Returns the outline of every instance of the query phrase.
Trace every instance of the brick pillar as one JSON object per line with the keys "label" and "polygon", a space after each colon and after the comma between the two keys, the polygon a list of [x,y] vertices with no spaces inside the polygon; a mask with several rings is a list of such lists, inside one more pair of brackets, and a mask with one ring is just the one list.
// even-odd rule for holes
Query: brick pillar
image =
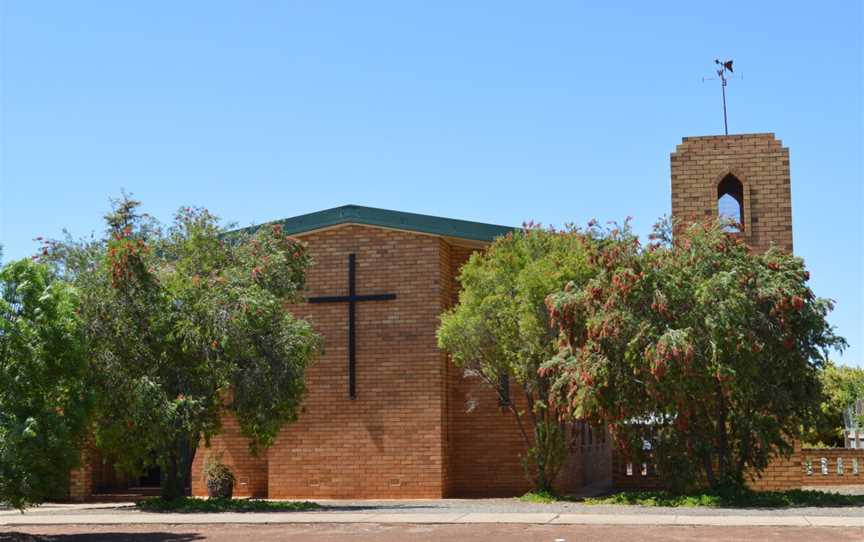
{"label": "brick pillar", "polygon": [[81,466],[71,471],[69,475],[69,499],[74,502],[82,502],[92,495],[93,487],[93,467],[89,450],[84,450],[82,454]]}

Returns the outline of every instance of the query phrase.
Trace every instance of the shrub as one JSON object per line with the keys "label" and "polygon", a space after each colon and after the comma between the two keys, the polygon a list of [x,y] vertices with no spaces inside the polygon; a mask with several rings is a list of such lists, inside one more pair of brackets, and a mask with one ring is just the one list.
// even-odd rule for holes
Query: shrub
{"label": "shrub", "polygon": [[215,454],[209,454],[205,459],[203,473],[206,483],[208,491],[209,498],[220,498],[231,499],[236,478],[230,468],[221,461],[222,453]]}

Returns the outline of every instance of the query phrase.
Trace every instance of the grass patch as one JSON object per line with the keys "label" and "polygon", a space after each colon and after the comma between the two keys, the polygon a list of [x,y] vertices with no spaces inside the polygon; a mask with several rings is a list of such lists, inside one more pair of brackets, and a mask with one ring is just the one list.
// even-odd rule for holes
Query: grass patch
{"label": "grass patch", "polygon": [[185,497],[174,500],[167,500],[160,498],[150,498],[136,502],[136,507],[142,511],[155,512],[202,513],[235,512],[255,512],[300,511],[316,510],[322,508],[318,503],[303,501],[270,501],[254,499],[202,499]]}
{"label": "grass patch", "polygon": [[544,504],[557,502],[561,500],[558,496],[546,491],[538,491],[536,492],[529,492],[519,497],[519,501],[534,503],[540,503]]}
{"label": "grass patch", "polygon": [[617,493],[606,497],[586,498],[583,502],[590,505],[628,505],[674,507],[705,507],[750,508],[805,507],[823,507],[860,506],[864,505],[864,495],[847,495],[810,490],[769,491],[762,492],[743,490],[719,492],[707,492],[678,495],[662,491],[634,491]]}
{"label": "grass patch", "polygon": [[577,501],[573,497],[557,495],[547,491],[537,491],[535,492],[529,492],[517,498],[521,501],[525,502],[545,504],[567,501]]}

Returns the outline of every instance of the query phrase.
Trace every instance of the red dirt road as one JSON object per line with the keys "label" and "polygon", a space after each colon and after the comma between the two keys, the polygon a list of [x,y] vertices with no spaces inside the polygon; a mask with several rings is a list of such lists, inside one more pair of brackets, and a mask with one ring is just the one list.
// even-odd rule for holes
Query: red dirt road
{"label": "red dirt road", "polygon": [[220,525],[152,525],[15,527],[12,532],[0,532],[0,542],[194,542],[198,541],[225,542],[285,541],[290,542],[357,542],[365,541],[420,542],[444,541],[551,542],[562,539],[566,542],[645,541],[690,541],[694,540],[780,542],[815,542],[823,540],[833,542],[864,541],[864,528],[771,527],[629,526],[493,524],[439,525],[321,524],[308,525],[302,524],[262,525],[224,524]]}

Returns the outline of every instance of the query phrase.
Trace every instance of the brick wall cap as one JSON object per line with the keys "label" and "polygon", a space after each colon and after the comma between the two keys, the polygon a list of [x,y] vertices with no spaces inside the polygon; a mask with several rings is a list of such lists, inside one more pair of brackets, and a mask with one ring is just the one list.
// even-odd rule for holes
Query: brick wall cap
{"label": "brick wall cap", "polygon": [[772,132],[760,132],[756,133],[745,133],[741,134],[719,135],[689,136],[682,137],[682,142],[706,140],[717,141],[727,140],[732,141],[738,141],[744,139],[765,139],[776,140],[776,135]]}

